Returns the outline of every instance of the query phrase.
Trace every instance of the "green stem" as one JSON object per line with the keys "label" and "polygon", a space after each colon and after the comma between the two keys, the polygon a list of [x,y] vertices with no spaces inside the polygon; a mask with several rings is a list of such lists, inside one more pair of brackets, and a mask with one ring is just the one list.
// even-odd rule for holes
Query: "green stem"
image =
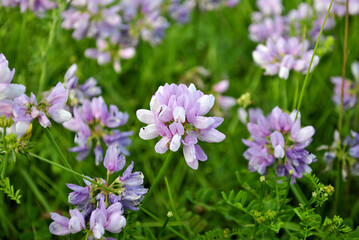
{"label": "green stem", "polygon": [[294,195],[301,204],[304,205],[307,203],[307,200],[305,196],[297,183],[293,184],[290,185],[292,191]]}
{"label": "green stem", "polygon": [[297,119],[300,109],[302,101],[307,84],[308,84],[309,76],[313,61],[319,42],[321,36],[327,19],[333,2],[333,0],[331,0],[329,7],[327,12],[319,34],[317,39],[313,53],[311,59],[307,72],[305,78],[301,92],[299,100],[297,104],[297,110],[295,119]]}
{"label": "green stem", "polygon": [[344,106],[343,107],[344,95],[344,87],[346,71],[347,55],[347,50],[348,34],[349,20],[348,5],[348,1],[350,0],[346,0],[346,9],[345,22],[344,41],[343,57],[342,72],[342,78],[341,95],[340,114],[339,119],[338,128],[340,139],[342,135],[343,116]]}
{"label": "green stem", "polygon": [[294,79],[295,83],[295,89],[294,98],[292,106],[292,110],[294,110],[296,105],[297,105],[297,101],[299,93],[299,75],[295,73]]}
{"label": "green stem", "polygon": [[39,86],[38,93],[40,94],[43,90],[44,88],[47,71],[47,57],[52,45],[54,39],[57,23],[61,16],[61,14],[65,6],[63,5],[65,4],[60,4],[61,1],[59,1],[59,6],[57,11],[53,11],[52,16],[53,21],[52,19],[51,27],[47,44],[43,52],[42,61],[43,62],[42,69],[39,82]]}
{"label": "green stem", "polygon": [[170,219],[171,218],[167,216],[167,217],[158,235],[157,239],[161,239],[160,238],[164,232],[164,230],[165,230],[168,223]]}
{"label": "green stem", "polygon": [[146,200],[150,197],[153,191],[157,186],[163,177],[167,169],[172,158],[172,151],[170,151],[166,158],[166,159],[159,172],[152,184],[148,192],[142,202],[142,204],[144,204]]}
{"label": "green stem", "polygon": [[262,209],[263,201],[264,187],[264,182],[261,182],[260,191],[259,206],[259,211],[263,210]]}
{"label": "green stem", "polygon": [[8,158],[9,154],[5,154],[5,156],[2,164],[1,179],[3,179],[5,175],[6,169],[8,162]]}
{"label": "green stem", "polygon": [[[162,221],[157,217],[147,210],[142,207],[140,207],[141,210],[149,216],[155,220],[160,223],[162,223]],[[186,239],[186,237],[182,235],[174,229],[172,227],[168,226],[167,228],[174,233],[179,237],[182,239]]]}
{"label": "green stem", "polygon": [[[64,155],[60,149],[58,145],[54,139],[49,129],[48,128],[44,128],[44,131],[51,144],[52,144],[55,149],[55,150],[62,161],[64,165],[65,165],[70,169],[72,170],[72,168],[71,166]],[[80,185],[81,182],[75,174],[76,179]]]}
{"label": "green stem", "polygon": [[115,191],[91,179],[71,169],[65,167],[57,163],[53,162],[52,161],[42,157],[33,153],[30,153],[28,154],[40,160],[55,166],[69,172],[82,178],[96,185],[100,188],[104,190],[109,192],[116,193]]}

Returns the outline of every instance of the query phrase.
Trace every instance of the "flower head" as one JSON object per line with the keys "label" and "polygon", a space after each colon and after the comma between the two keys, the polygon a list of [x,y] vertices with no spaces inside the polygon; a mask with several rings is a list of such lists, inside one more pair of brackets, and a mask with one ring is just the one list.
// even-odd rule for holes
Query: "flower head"
{"label": "flower head", "polygon": [[91,100],[85,99],[82,106],[80,108],[74,107],[74,118],[64,123],[64,127],[72,131],[76,132],[75,142],[79,145],[68,150],[70,151],[78,153],[77,160],[84,160],[89,154],[93,142],[95,139],[96,145],[94,151],[96,158],[96,163],[98,166],[103,159],[102,143],[108,146],[115,144],[123,154],[129,155],[129,151],[125,148],[132,143],[128,137],[132,135],[132,131],[122,132],[116,128],[124,125],[128,120],[128,114],[119,111],[115,105],[110,105],[109,109],[101,96]]}
{"label": "flower head", "polygon": [[157,143],[154,150],[159,153],[164,153],[169,149],[176,152],[183,143],[183,153],[186,161],[189,166],[194,169],[198,169],[198,160],[203,161],[207,161],[207,156],[198,144],[198,139],[207,142],[220,142],[225,139],[225,135],[215,129],[223,122],[223,118],[215,117],[205,117],[214,104],[215,99],[213,95],[204,95],[201,91],[197,90],[193,84],[188,87],[182,84],[178,85],[174,84],[161,86],[152,98],[150,105],[150,110],[141,109],[136,112],[138,119],[142,122],[149,125],[140,130],[139,134],[142,139],[147,140],[161,136],[162,138]]}
{"label": "flower head", "polygon": [[[256,49],[253,53],[253,58],[256,64],[265,69],[265,75],[279,75],[279,77],[283,79],[287,79],[289,75],[290,70],[292,69],[298,72],[304,73],[308,70],[313,52],[313,50],[308,50],[309,43],[306,41],[301,44],[297,38],[290,38],[288,39],[280,38],[276,41],[269,39],[267,40],[266,45],[259,44]],[[313,62],[311,71],[318,63],[319,61],[319,56],[314,56]]]}
{"label": "flower head", "polygon": [[312,126],[301,128],[300,123],[300,114],[295,121],[296,110],[290,114],[283,112],[280,108],[276,107],[272,111],[267,117],[260,115],[255,122],[248,123],[247,126],[251,138],[249,140],[243,139],[244,144],[248,147],[243,156],[249,161],[249,171],[256,171],[262,175],[266,172],[268,166],[277,166],[276,171],[279,176],[289,176],[289,171],[293,169],[292,179],[301,178],[303,174],[311,171],[309,164],[316,161],[316,157],[305,149],[311,142],[315,131]]}

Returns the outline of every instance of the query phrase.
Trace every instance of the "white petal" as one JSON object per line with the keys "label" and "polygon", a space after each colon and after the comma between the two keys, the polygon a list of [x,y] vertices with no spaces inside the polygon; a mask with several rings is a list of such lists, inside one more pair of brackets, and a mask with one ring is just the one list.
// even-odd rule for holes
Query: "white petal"
{"label": "white petal", "polygon": [[212,94],[208,95],[204,95],[196,101],[200,103],[200,107],[198,115],[204,115],[208,113],[211,108],[212,108],[214,104],[215,98]]}
{"label": "white petal", "polygon": [[181,135],[177,134],[175,134],[172,138],[170,145],[170,150],[175,152],[178,151],[178,150],[181,145]]}
{"label": "white petal", "polygon": [[139,135],[142,139],[147,140],[149,140],[157,137],[159,134],[156,127],[156,124],[151,124],[145,127],[141,128]]}
{"label": "white petal", "polygon": [[311,126],[306,126],[308,127],[301,128],[296,139],[297,142],[304,142],[308,140],[314,135],[315,131],[315,129]]}
{"label": "white petal", "polygon": [[186,119],[185,114],[186,113],[184,108],[182,107],[175,107],[173,111],[173,117],[176,122],[184,123]]}
{"label": "white petal", "polygon": [[205,129],[212,125],[214,122],[215,121],[214,118],[210,117],[199,116],[195,117],[195,118],[193,122],[193,125],[198,129]]}
{"label": "white petal", "polygon": [[16,123],[15,126],[15,131],[20,135],[21,135],[25,134],[28,129],[30,126],[30,122],[26,122],[20,121]]}
{"label": "white petal", "polygon": [[197,91],[197,90],[194,84],[192,83],[191,83],[188,88],[191,93],[193,93]]}
{"label": "white petal", "polygon": [[155,117],[153,113],[149,110],[144,109],[140,109],[136,111],[136,115],[139,120],[140,121],[146,124],[151,124],[155,123]]}
{"label": "white petal", "polygon": [[56,122],[59,123],[63,123],[70,120],[72,117],[71,113],[63,109],[60,109],[58,110],[51,115],[52,119]]}
{"label": "white petal", "polygon": [[154,95],[151,99],[150,104],[150,108],[152,112],[156,112],[158,108],[160,105],[158,98],[155,96]]}
{"label": "white petal", "polygon": [[225,139],[225,135],[217,130],[215,129],[209,129],[211,130],[207,131],[204,133],[199,134],[198,138],[202,141],[211,142],[220,142],[224,140]]}

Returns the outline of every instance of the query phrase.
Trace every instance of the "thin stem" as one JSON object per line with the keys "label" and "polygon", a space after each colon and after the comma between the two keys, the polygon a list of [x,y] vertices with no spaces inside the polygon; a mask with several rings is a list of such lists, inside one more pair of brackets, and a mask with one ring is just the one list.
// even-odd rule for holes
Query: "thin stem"
{"label": "thin stem", "polygon": [[170,219],[171,218],[167,216],[167,217],[158,235],[157,239],[161,239],[160,238],[164,232],[168,223]]}
{"label": "thin stem", "polygon": [[346,0],[346,9],[345,22],[344,41],[343,57],[342,70],[342,77],[341,94],[340,113],[338,127],[339,133],[341,137],[342,135],[343,115],[344,107],[343,103],[344,99],[344,87],[346,71],[347,55],[347,50],[348,34],[349,20],[348,5],[348,1],[350,0]]}
{"label": "thin stem", "polygon": [[286,108],[288,107],[287,92],[287,81],[289,80],[284,79],[283,81],[282,88],[283,102],[283,106],[285,110],[289,110]]}
{"label": "thin stem", "polygon": [[[153,214],[144,208],[142,207],[140,207],[141,210],[149,216],[155,220],[160,223],[162,223],[162,221],[157,217]],[[178,232],[173,228],[169,226],[167,226],[167,228],[178,236],[182,239],[186,239],[185,236],[184,236]]]}
{"label": "thin stem", "polygon": [[294,110],[297,103],[297,101],[299,93],[299,75],[295,73],[294,82],[295,80],[295,89],[294,98],[292,106],[292,110]]}
{"label": "thin stem", "polygon": [[172,158],[172,151],[170,151],[170,152],[167,156],[165,161],[162,166],[158,174],[152,184],[148,192],[142,202],[144,204],[146,200],[150,197],[153,191],[157,186],[163,177],[167,169]]}
{"label": "thin stem", "polygon": [[264,187],[264,182],[261,182],[260,191],[259,206],[259,211],[263,210],[262,209],[263,201]]}
{"label": "thin stem", "polygon": [[313,53],[311,59],[307,72],[305,78],[301,92],[299,100],[297,104],[297,110],[295,119],[297,119],[298,115],[301,105],[305,90],[308,83],[309,78],[309,74],[312,66],[313,61],[319,42],[321,36],[327,19],[333,2],[333,0],[331,0],[329,7],[327,12],[319,34],[317,39]]}
{"label": "thin stem", "polygon": [[5,156],[2,164],[1,179],[3,179],[5,175],[6,169],[8,162],[8,160],[9,154],[5,154]]}
{"label": "thin stem", "polygon": [[[44,128],[44,131],[51,144],[52,144],[55,149],[55,150],[62,161],[64,165],[65,165],[70,169],[72,170],[72,168],[71,166],[64,155],[60,149],[58,145],[55,141],[49,129],[48,128]],[[81,183],[77,176],[75,176],[78,183]]]}
{"label": "thin stem", "polygon": [[43,62],[42,69],[39,82],[39,86],[38,93],[40,94],[43,90],[44,88],[47,71],[47,58],[48,54],[53,42],[55,34],[56,26],[61,13],[63,9],[63,4],[59,4],[59,7],[57,11],[53,11],[52,16],[53,22],[52,20],[48,41],[46,46],[43,52],[42,61]]}
{"label": "thin stem", "polygon": [[[343,117],[344,107],[343,103],[344,99],[344,87],[346,71],[347,55],[348,30],[349,24],[348,2],[350,0],[346,0],[346,10],[345,21],[344,42],[343,58],[342,71],[342,77],[341,96],[340,113],[338,126],[339,136],[340,136],[339,141],[341,141],[342,133]],[[342,212],[343,207],[342,203],[343,191],[343,187],[342,166],[344,161],[345,161],[344,157],[342,158],[337,158],[338,164],[337,173],[336,190],[337,188],[336,195],[336,199],[337,207],[336,209],[339,214]]]}
{"label": "thin stem", "polygon": [[28,154],[40,160],[55,166],[67,171],[84,179],[96,185],[100,188],[104,190],[109,192],[116,193],[115,191],[91,179],[71,169],[65,167],[57,163],[51,161],[45,158],[40,156],[33,153],[30,153]]}

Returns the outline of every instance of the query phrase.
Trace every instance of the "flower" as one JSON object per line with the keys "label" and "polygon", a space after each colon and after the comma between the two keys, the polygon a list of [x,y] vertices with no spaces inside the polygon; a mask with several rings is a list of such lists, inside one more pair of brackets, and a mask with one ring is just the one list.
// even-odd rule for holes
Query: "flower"
{"label": "flower", "polygon": [[[343,106],[346,110],[354,107],[357,102],[356,89],[356,82],[353,82],[347,79],[344,80],[344,85]],[[333,102],[338,106],[342,105],[341,104],[341,92],[342,86],[343,80],[342,82],[342,77],[331,77],[331,82],[335,85],[334,90],[334,94],[332,98]]]}
{"label": "flower", "polygon": [[8,7],[16,7],[20,6],[21,12],[22,13],[26,11],[27,9],[34,12],[35,13],[40,17],[41,17],[49,10],[57,7],[57,3],[47,0],[2,0],[1,2],[3,6]]}
{"label": "flower", "polygon": [[93,233],[94,239],[100,239],[103,237],[105,230],[113,233],[117,233],[121,232],[123,228],[126,224],[126,220],[122,214],[123,212],[121,203],[115,203],[110,206],[106,209],[103,196],[101,197],[97,208],[91,213],[90,222],[90,229]]}
{"label": "flower", "polygon": [[[313,50],[308,50],[309,42],[305,41],[301,44],[297,38],[293,37],[288,39],[280,38],[276,41],[269,39],[267,40],[266,45],[260,44],[257,46],[256,50],[252,53],[255,63],[265,70],[265,75],[279,75],[279,77],[283,79],[287,79],[289,75],[290,70],[293,69],[298,72],[302,73],[306,73],[309,67],[312,55],[313,55]],[[319,56],[314,56],[311,70],[318,64],[319,60]]]}
{"label": "flower", "polygon": [[71,119],[72,116],[71,113],[64,109],[66,103],[68,98],[68,94],[67,90],[63,87],[62,83],[59,82],[51,92],[48,97],[42,100],[38,103],[35,95],[31,92],[31,98],[24,94],[14,99],[14,103],[13,108],[15,118],[16,126],[19,132],[23,132],[27,130],[30,125],[31,121],[36,118],[38,119],[41,126],[45,128],[50,127],[51,123],[48,117],[51,117],[55,122],[59,123],[63,123]]}
{"label": "flower", "polygon": [[290,115],[282,111],[279,107],[275,107],[267,117],[260,115],[255,122],[248,123],[247,126],[251,138],[247,140],[243,138],[243,142],[248,148],[243,155],[249,162],[249,170],[253,172],[257,171],[261,175],[265,174],[268,166],[276,166],[276,171],[278,176],[289,176],[289,171],[293,169],[292,180],[295,181],[295,178],[301,178],[306,173],[311,171],[309,164],[316,161],[316,157],[305,149],[311,142],[315,131],[313,127],[309,126],[301,128],[300,123],[300,114],[295,120],[296,111],[293,111]]}
{"label": "flower", "polygon": [[198,139],[207,142],[220,142],[225,139],[225,135],[215,129],[223,122],[223,118],[215,117],[204,117],[214,105],[215,99],[213,95],[206,95],[202,92],[196,89],[192,83],[189,87],[183,84],[178,85],[174,84],[165,84],[164,86],[160,86],[155,94],[152,98],[150,104],[150,110],[142,109],[136,111],[137,118],[148,126],[141,128],[139,135],[143,140],[149,140],[161,136],[162,138],[157,143],[155,147],[155,152],[162,154],[169,150],[176,152],[183,143],[183,153],[187,164],[194,169],[198,169],[198,160],[203,161],[207,161],[207,156],[198,144]]}
{"label": "flower", "polygon": [[8,62],[6,58],[3,54],[0,54],[0,101],[4,99],[13,99],[19,96],[25,92],[25,86],[17,84],[11,84],[15,71],[15,69],[10,70],[8,66]]}
{"label": "flower", "polygon": [[52,234],[62,236],[67,235],[71,233],[74,234],[79,232],[83,229],[86,229],[85,221],[83,216],[78,209],[73,209],[75,210],[70,210],[70,214],[71,218],[69,219],[56,213],[51,213],[51,218],[55,221],[50,224],[49,229]]}
{"label": "flower", "polygon": [[116,181],[119,186],[118,192],[120,193],[117,197],[114,193],[110,195],[110,202],[112,203],[121,202],[124,207],[131,210],[139,210],[139,206],[141,205],[141,202],[148,190],[148,189],[143,187],[143,180],[144,176],[143,176],[142,172],[136,172],[132,173],[134,162],[132,162],[127,168],[124,172],[122,176],[119,177]]}
{"label": "flower", "polygon": [[131,140],[128,137],[132,135],[133,131],[121,132],[117,128],[127,123],[129,117],[127,113],[120,112],[115,105],[110,105],[109,109],[101,96],[91,100],[85,99],[82,106],[80,108],[74,107],[74,118],[64,123],[64,127],[72,131],[76,132],[75,142],[79,145],[68,150],[71,152],[77,152],[78,154],[76,158],[78,160],[85,160],[89,153],[94,139],[96,142],[96,146],[94,152],[96,159],[96,163],[98,166],[103,159],[103,154],[102,143],[108,146],[115,144],[123,154],[128,155],[129,153],[126,147],[131,144]]}
{"label": "flower", "polygon": [[120,155],[120,152],[118,148],[115,144],[113,144],[107,149],[106,154],[104,160],[104,165],[107,169],[108,171],[112,173],[120,171],[124,166],[125,164],[125,157],[122,155]]}
{"label": "flower", "polygon": [[72,107],[77,106],[80,104],[82,104],[85,99],[90,99],[97,96],[101,95],[102,91],[100,87],[98,86],[97,85],[97,81],[93,78],[92,77],[87,80],[84,84],[80,85],[78,85],[78,77],[76,76],[77,68],[77,64],[72,64],[65,74],[64,79],[64,87],[68,90],[69,94],[68,104]]}
{"label": "flower", "polygon": [[221,108],[225,110],[229,110],[231,108],[235,105],[236,105],[236,99],[232,97],[223,95],[221,94],[228,90],[229,86],[229,81],[227,80],[222,80],[213,86],[213,89],[216,94],[217,92],[218,98],[218,103]]}

